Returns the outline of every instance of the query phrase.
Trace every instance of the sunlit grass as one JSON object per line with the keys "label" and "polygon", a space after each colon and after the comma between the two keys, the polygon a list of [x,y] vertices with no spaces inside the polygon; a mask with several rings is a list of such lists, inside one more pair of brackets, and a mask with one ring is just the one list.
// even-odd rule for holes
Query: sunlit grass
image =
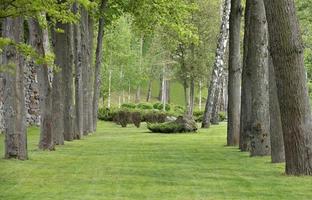
{"label": "sunlit grass", "polygon": [[[87,137],[80,141],[69,142],[64,146],[60,147],[54,152],[46,152],[38,151],[36,146],[38,141],[38,131],[35,127],[29,130],[29,161],[0,160],[0,199],[9,200],[13,199],[22,200],[30,199],[34,200],[51,199],[56,200],[79,199],[83,200],[100,199],[131,199],[135,200],[146,199],[175,199],[179,200],[224,199],[308,199],[312,199],[312,177],[287,177],[283,175],[284,164],[272,165],[268,157],[264,158],[250,158],[247,153],[241,153],[235,148],[224,147],[226,128],[225,124],[213,127],[208,130],[200,130],[199,134],[171,135],[149,134],[145,128],[137,129],[133,127],[123,129],[113,124],[100,122],[97,133]],[[0,136],[1,155],[3,155],[3,136]]]}

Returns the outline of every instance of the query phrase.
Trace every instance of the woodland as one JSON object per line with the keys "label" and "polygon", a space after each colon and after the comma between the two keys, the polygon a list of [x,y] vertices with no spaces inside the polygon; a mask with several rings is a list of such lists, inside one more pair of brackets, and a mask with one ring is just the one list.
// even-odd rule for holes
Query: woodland
{"label": "woodland", "polygon": [[242,199],[312,199],[312,114],[311,110],[312,90],[312,0],[44,0],[0,0],[0,155],[0,199]]}

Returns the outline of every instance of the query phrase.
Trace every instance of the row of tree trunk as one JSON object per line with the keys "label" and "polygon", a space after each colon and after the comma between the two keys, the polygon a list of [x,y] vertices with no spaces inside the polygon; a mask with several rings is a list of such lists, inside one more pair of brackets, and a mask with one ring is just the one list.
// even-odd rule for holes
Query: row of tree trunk
{"label": "row of tree trunk", "polygon": [[[303,48],[298,21],[293,0],[282,0],[278,1],[264,0],[247,0],[245,10],[245,23],[242,68],[240,58],[240,24],[242,13],[241,0],[231,0],[229,44],[228,119],[227,145],[239,145],[240,151],[249,151],[251,156],[262,156],[271,155],[273,163],[286,161],[286,173],[293,175],[312,175],[312,122],[310,105],[308,96],[307,83],[303,61]],[[213,115],[211,108],[214,95],[218,95],[218,87],[216,83],[221,79],[217,72],[223,70],[223,66],[215,66],[209,90],[203,127],[209,127],[209,117]],[[226,23],[225,16],[222,24]],[[219,45],[223,42],[219,40]],[[217,51],[217,57],[220,47]]]}
{"label": "row of tree trunk", "polygon": [[[55,26],[50,30],[44,29],[34,17],[27,20],[28,29],[24,29],[24,19],[20,18],[8,18],[4,19],[2,33],[3,37],[7,37],[16,43],[24,42],[24,35],[28,35],[23,30],[29,30],[28,36],[29,42],[40,57],[44,57],[49,53],[50,49],[54,51],[55,57],[55,67],[52,75],[50,72],[51,66],[35,61],[37,77],[39,88],[40,114],[40,134],[39,149],[46,150],[54,150],[56,145],[63,145],[65,141],[71,141],[75,139],[81,139],[84,135],[88,135],[96,130],[98,103],[99,96],[101,60],[103,55],[102,48],[104,29],[104,17],[99,17],[97,44],[95,55],[95,66],[93,63],[93,48],[94,26],[93,17],[91,17],[86,9],[78,7],[78,4],[74,4],[73,9],[75,13],[80,12],[81,17],[79,22],[75,24],[57,22]],[[13,65],[4,72],[4,83],[5,143],[5,158],[17,158],[23,160],[27,159],[27,147],[25,115],[25,107],[23,79],[23,74],[25,63],[25,59],[17,50],[14,46],[8,46],[3,54],[2,63],[9,66]],[[106,0],[101,1],[101,11],[105,12]],[[51,75],[53,78],[51,82]]]}

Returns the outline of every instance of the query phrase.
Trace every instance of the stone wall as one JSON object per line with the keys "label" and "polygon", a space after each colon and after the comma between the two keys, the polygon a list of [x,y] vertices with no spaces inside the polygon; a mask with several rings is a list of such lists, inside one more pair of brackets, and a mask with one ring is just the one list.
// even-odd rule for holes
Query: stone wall
{"label": "stone wall", "polygon": [[4,115],[3,110],[3,99],[4,93],[3,95],[4,89],[4,84],[3,79],[0,75],[0,133],[4,131],[4,118],[3,113]]}
{"label": "stone wall", "polygon": [[30,61],[26,66],[24,73],[25,102],[26,110],[26,121],[28,126],[31,125],[39,125],[40,121],[39,102],[39,92],[38,85],[37,76],[34,64]]}

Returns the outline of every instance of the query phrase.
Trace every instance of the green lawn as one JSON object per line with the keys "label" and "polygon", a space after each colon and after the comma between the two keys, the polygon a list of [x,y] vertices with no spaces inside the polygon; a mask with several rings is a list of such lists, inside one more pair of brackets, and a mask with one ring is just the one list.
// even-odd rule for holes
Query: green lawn
{"label": "green lawn", "polygon": [[[15,199],[22,200],[42,200],[46,199],[59,200],[119,199],[146,200],[157,199],[161,200],[174,199],[179,200],[228,199],[288,199],[295,200],[312,199],[312,177],[287,177],[283,175],[283,165],[272,165],[269,158],[250,158],[247,153],[241,153],[235,148],[224,147],[226,128],[225,124],[213,127],[208,130],[200,130],[199,134],[187,135],[171,135],[149,134],[145,128],[137,129],[132,127],[123,129],[113,124],[100,122],[97,133],[82,140],[68,143],[62,147],[58,147],[56,152],[42,152],[37,150],[36,146],[38,139],[38,130],[33,128],[29,132],[29,154],[30,160],[26,161],[6,160],[0,159],[0,199],[7,200]],[[3,156],[3,136],[0,136],[0,152]]]}

